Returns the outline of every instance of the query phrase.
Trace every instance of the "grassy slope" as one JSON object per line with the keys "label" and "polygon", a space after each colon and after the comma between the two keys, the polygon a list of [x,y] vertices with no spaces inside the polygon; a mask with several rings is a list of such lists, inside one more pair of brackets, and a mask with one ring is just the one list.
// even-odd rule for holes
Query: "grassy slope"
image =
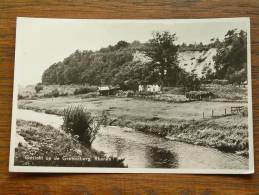
{"label": "grassy slope", "polygon": [[180,132],[176,133],[172,132],[169,133],[168,138],[170,139],[184,141],[184,142],[213,147],[226,152],[236,152],[244,156],[248,156],[248,133],[247,118],[239,115],[235,115],[233,116],[221,117],[213,119],[209,119],[195,122],[190,124]]}
{"label": "grassy slope", "polygon": [[[131,127],[146,133],[150,133],[180,141],[213,147],[226,151],[233,152],[238,152],[244,155],[247,155],[248,147],[248,136],[247,117],[238,115],[223,117],[225,107],[228,114],[230,111],[231,106],[247,105],[243,103],[231,102],[206,102],[202,101],[198,102],[178,103],[157,102],[153,101],[142,100],[131,98],[102,97],[82,99],[79,97],[74,96],[72,97],[66,97],[32,100],[25,100],[19,101],[19,106],[22,108],[33,109],[37,111],[47,110],[48,113],[60,114],[65,107],[72,104],[82,104],[92,112],[98,114],[103,110],[109,110],[108,124],[122,126]],[[214,109],[214,115],[221,115],[221,117],[211,117],[211,109]],[[205,119],[202,119],[202,112],[205,112]]]}
{"label": "grassy slope", "polygon": [[212,92],[218,98],[224,99],[227,100],[238,100],[247,101],[247,88],[236,86],[230,84],[226,85],[208,84],[201,87],[203,87],[203,90],[205,90],[209,92]]}
{"label": "grassy slope", "polygon": [[[25,142],[17,144],[18,145],[15,150],[15,165],[26,166],[30,165],[33,166],[89,166],[112,167],[123,167],[123,161],[115,158],[108,159],[104,157],[104,153],[93,150],[85,147],[72,137],[61,131],[54,128],[50,126],[46,126],[36,122],[20,120],[17,120],[17,133],[24,138]],[[43,160],[36,160],[25,158],[28,157],[43,157]],[[74,160],[63,160],[66,158],[74,158]],[[61,160],[52,160],[57,157]],[[50,157],[51,161],[45,160]],[[83,158],[88,159],[83,161],[82,160]],[[98,157],[101,160],[97,160]]]}
{"label": "grassy slope", "polygon": [[239,115],[232,115],[225,117],[215,117],[202,120],[187,121],[185,120],[163,120],[154,118],[150,119],[141,120],[135,119],[134,120],[123,117],[108,120],[108,125],[114,125],[133,128],[142,132],[147,133],[154,134],[160,136],[165,137],[172,140],[180,141],[192,144],[212,147],[227,152],[236,153],[244,156],[248,156],[248,134],[247,117]]}

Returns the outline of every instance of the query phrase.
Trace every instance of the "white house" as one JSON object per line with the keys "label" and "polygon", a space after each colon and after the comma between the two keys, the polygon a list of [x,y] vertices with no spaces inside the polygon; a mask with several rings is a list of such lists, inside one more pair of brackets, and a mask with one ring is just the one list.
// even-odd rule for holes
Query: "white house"
{"label": "white house", "polygon": [[101,91],[106,90],[110,90],[110,87],[108,86],[102,86],[97,88],[99,89],[97,90]]}
{"label": "white house", "polygon": [[158,85],[139,85],[138,87],[138,91],[141,92],[145,91],[150,92],[160,92],[161,91],[161,87]]}

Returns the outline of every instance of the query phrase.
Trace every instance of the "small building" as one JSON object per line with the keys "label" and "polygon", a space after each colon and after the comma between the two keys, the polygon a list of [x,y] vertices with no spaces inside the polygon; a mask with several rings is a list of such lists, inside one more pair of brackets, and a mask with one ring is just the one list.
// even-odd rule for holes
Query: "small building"
{"label": "small building", "polygon": [[100,95],[106,96],[111,95],[115,95],[120,88],[118,87],[104,86],[100,86],[102,87],[98,87],[98,92],[99,90]]}
{"label": "small building", "polygon": [[161,86],[157,85],[139,85],[138,87],[138,91],[141,92],[160,92],[161,90]]}

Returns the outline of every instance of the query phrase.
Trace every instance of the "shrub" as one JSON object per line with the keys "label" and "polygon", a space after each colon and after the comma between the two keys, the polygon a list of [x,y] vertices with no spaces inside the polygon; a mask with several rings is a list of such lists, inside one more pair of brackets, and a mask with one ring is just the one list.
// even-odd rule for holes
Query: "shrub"
{"label": "shrub", "polygon": [[89,87],[83,87],[79,88],[74,91],[74,95],[80,94],[84,94],[97,91],[97,88],[96,87],[92,87],[88,86]]}
{"label": "shrub", "polygon": [[196,74],[192,72],[193,73],[189,73],[185,71],[181,71],[179,75],[179,81],[178,81],[180,85],[183,85],[185,91],[198,90],[200,89],[201,85],[201,80]]}
{"label": "shrub", "polygon": [[63,123],[62,127],[64,131],[73,135],[78,135],[78,140],[84,145],[89,148],[91,147],[92,142],[93,142],[100,127],[101,122],[99,121],[94,120],[94,117],[92,117],[90,112],[86,111],[86,109],[82,106],[70,106],[64,110],[63,117]]}
{"label": "shrub", "polygon": [[37,94],[39,92],[44,89],[43,88],[43,87],[41,83],[39,83],[35,86],[35,90]]}
{"label": "shrub", "polygon": [[25,96],[21,95],[22,94],[18,94],[18,100],[26,99],[25,98]]}
{"label": "shrub", "polygon": [[59,91],[56,89],[51,92],[52,97],[58,97],[59,95]]}
{"label": "shrub", "polygon": [[44,93],[44,97],[56,97],[60,96],[58,89],[55,89],[50,92],[45,94]]}
{"label": "shrub", "polygon": [[145,91],[141,91],[137,93],[141,96],[150,96],[156,94],[155,92]]}

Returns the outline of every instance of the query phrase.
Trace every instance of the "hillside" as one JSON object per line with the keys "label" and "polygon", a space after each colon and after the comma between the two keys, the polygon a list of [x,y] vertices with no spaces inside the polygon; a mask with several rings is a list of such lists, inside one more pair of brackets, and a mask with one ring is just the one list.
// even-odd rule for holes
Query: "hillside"
{"label": "hillside", "polygon": [[[182,51],[178,53],[178,57],[179,67],[187,72],[191,73],[192,72],[196,74],[199,78],[206,77],[206,73],[211,72],[209,73],[213,73],[216,71],[215,68],[215,63],[213,59],[217,52],[216,48],[210,48],[212,49],[204,50],[190,50]],[[146,63],[150,61],[152,61],[142,53],[138,51],[134,52],[134,56],[133,60],[138,61],[142,63]]]}
{"label": "hillside", "polygon": [[246,32],[234,29],[227,32],[223,41],[220,41],[206,45],[201,44],[177,45],[175,43],[176,39],[175,34],[171,34],[167,32],[153,34],[154,37],[145,43],[140,43],[138,40],[131,43],[124,41],[120,41],[114,45],[110,45],[97,51],[86,50],[82,51],[76,51],[62,61],[53,64],[42,74],[42,83],[47,85],[52,84],[56,84],[60,85],[71,84],[106,85],[117,85],[124,89],[137,89],[139,84],[159,84],[165,86],[185,85],[185,83],[190,83],[190,86],[185,86],[185,88],[194,89],[199,88],[200,78],[217,79],[227,80],[231,83],[242,84],[247,78],[247,70],[246,66],[247,62]]}
{"label": "hillside", "polygon": [[189,51],[179,52],[178,58],[179,62],[179,67],[183,69],[188,72],[192,72],[196,74],[199,78],[204,77],[206,77],[206,73],[210,72],[213,73],[216,71],[215,68],[215,63],[213,59],[213,58],[216,54],[217,53],[216,48],[210,48],[212,49],[201,51]]}
{"label": "hillside", "polygon": [[[117,49],[106,48],[96,52],[86,51],[77,51],[66,58],[61,62],[56,63],[52,65],[43,73],[42,80],[43,84],[82,84],[99,85],[103,84],[122,85],[126,82],[139,82],[141,77],[140,73],[146,68],[145,65],[151,61],[144,53],[142,49],[144,44],[132,45],[133,44]],[[205,76],[206,72],[209,71],[215,72],[213,57],[216,53],[216,49],[212,48],[207,51],[183,51],[178,54],[179,67],[187,72],[194,72],[199,77]]]}
{"label": "hillside", "polygon": [[63,61],[52,64],[47,70],[45,70],[42,76],[42,84],[58,84],[62,85],[67,84],[88,84],[92,85],[111,84],[118,84],[118,80],[120,76],[126,72],[125,67],[132,67],[133,58],[133,54],[143,46],[141,43],[135,42],[129,44],[122,41],[113,46],[108,46],[107,48],[103,48],[96,52],[84,50],[85,51],[76,51],[68,57],[63,60]]}

